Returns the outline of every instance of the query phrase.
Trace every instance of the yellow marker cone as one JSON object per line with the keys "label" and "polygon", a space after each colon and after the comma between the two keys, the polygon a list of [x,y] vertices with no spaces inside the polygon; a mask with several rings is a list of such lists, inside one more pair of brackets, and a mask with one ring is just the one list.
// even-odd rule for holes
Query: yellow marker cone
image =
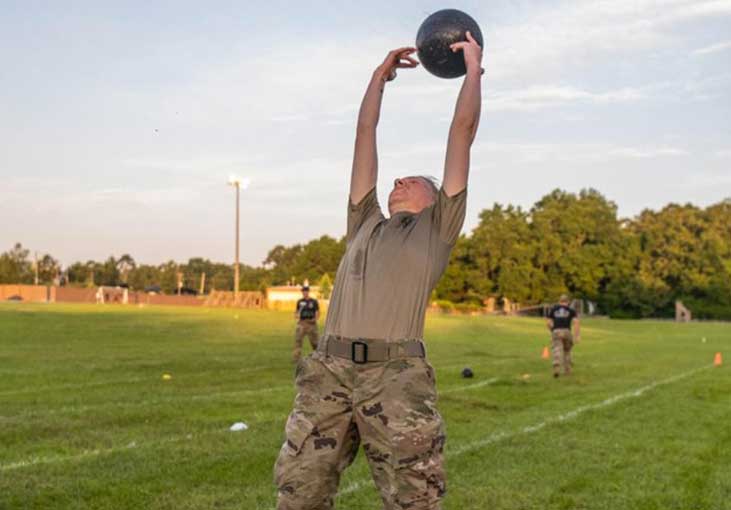
{"label": "yellow marker cone", "polygon": [[550,357],[549,351],[548,347],[544,347],[541,358],[544,359],[549,359]]}
{"label": "yellow marker cone", "polygon": [[714,360],[714,366],[721,366],[722,364],[722,354],[719,352],[718,351],[715,355]]}
{"label": "yellow marker cone", "polygon": [[166,373],[162,375],[162,379],[165,380],[171,380],[172,378],[173,377],[169,374]]}

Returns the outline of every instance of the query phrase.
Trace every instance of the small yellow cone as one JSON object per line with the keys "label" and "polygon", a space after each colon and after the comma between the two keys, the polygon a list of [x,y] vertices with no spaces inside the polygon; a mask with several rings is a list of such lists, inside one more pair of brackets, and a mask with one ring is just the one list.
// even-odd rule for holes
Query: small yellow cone
{"label": "small yellow cone", "polygon": [[714,366],[721,366],[722,364],[722,356],[721,352],[717,352],[715,355],[714,360]]}
{"label": "small yellow cone", "polygon": [[544,347],[541,357],[543,359],[549,359],[550,357],[549,351],[548,347]]}
{"label": "small yellow cone", "polygon": [[162,375],[162,379],[165,380],[171,380],[172,378],[172,376],[170,374],[166,373]]}

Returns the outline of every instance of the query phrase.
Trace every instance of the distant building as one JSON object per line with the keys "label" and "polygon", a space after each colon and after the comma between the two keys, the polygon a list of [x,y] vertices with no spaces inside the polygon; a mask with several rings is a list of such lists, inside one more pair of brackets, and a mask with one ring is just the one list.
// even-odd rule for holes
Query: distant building
{"label": "distant building", "polygon": [[[302,298],[301,285],[287,285],[285,286],[274,286],[266,288],[266,298],[267,308],[275,310],[290,310],[294,311],[297,301]],[[320,289],[316,286],[310,286],[309,294],[311,298],[321,300]]]}

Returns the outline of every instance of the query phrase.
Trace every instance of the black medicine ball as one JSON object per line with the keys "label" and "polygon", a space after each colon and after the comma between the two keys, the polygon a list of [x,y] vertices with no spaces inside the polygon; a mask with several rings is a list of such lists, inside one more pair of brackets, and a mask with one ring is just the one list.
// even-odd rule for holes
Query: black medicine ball
{"label": "black medicine ball", "polygon": [[482,48],[484,46],[482,33],[476,21],[464,12],[454,9],[445,9],[436,12],[431,15],[423,22],[418,31],[416,41],[419,59],[426,70],[440,78],[454,78],[462,76],[467,72],[462,52],[452,52],[449,45],[467,40],[465,35],[468,30]]}

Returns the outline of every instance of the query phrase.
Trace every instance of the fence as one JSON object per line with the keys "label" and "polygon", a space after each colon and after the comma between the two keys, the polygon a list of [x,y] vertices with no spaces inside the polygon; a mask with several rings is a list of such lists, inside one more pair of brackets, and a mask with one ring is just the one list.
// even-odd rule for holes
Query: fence
{"label": "fence", "polygon": [[220,307],[231,307],[256,309],[263,308],[265,300],[263,293],[254,291],[244,291],[240,292],[236,301],[234,292],[230,291],[212,291],[205,300],[205,306]]}
{"label": "fence", "polygon": [[46,302],[51,301],[51,297],[49,294],[49,287],[44,286],[26,285],[0,285],[0,301],[12,300],[16,300],[32,302]]}
{"label": "fence", "polygon": [[[2,284],[0,288],[0,301],[15,300],[26,302],[95,303],[98,301],[97,294],[100,288],[61,287],[53,287],[29,285],[14,285]],[[139,304],[179,306],[200,306],[204,305],[204,299],[193,296],[187,296],[152,294],[141,292],[128,292],[125,300],[125,290],[117,287],[101,287],[101,295],[104,303],[111,304]]]}

